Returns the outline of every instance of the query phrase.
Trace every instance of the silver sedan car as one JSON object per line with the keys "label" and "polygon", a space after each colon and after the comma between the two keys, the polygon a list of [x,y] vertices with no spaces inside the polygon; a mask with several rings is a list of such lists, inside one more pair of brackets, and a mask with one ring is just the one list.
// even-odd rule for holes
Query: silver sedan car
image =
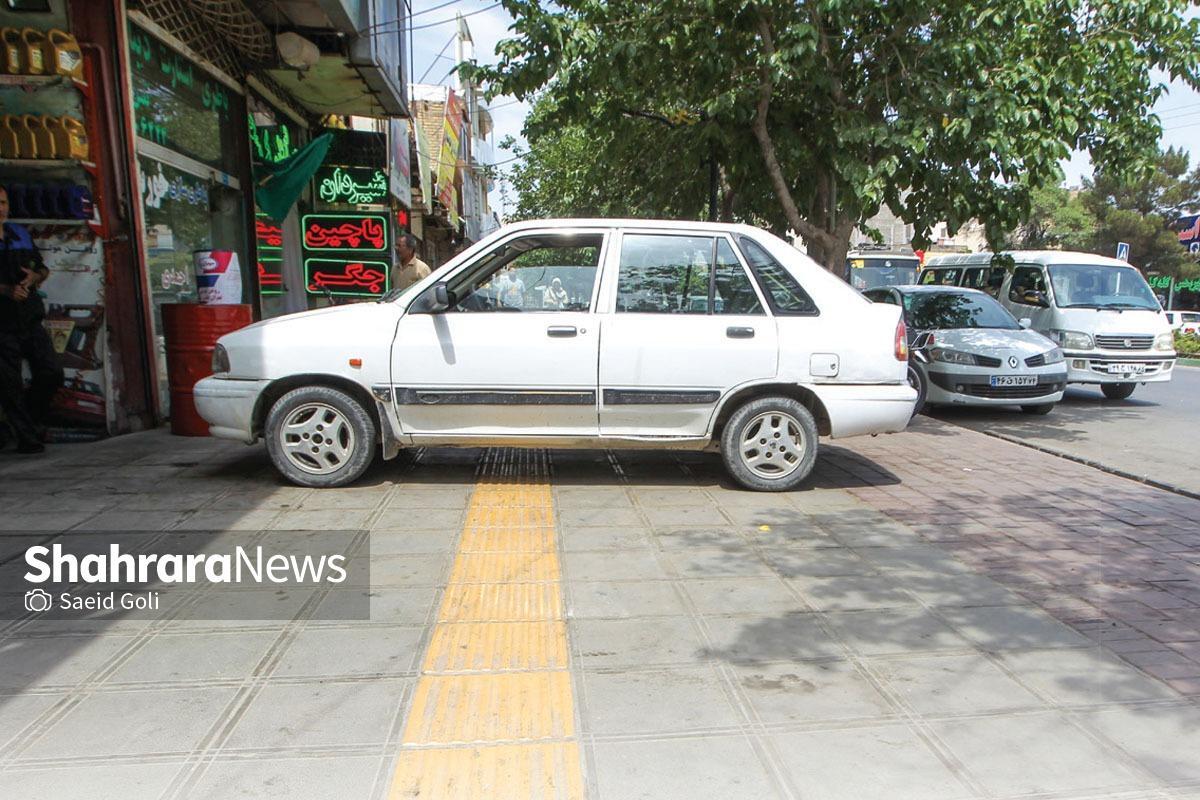
{"label": "silver sedan car", "polygon": [[974,289],[948,286],[905,285],[873,289],[864,293],[870,300],[902,306],[910,344],[909,382],[919,392],[917,410],[927,404],[988,406],[1019,405],[1024,413],[1047,414],[1062,399],[1067,377],[1062,351],[1055,343],[1018,321],[990,295]]}

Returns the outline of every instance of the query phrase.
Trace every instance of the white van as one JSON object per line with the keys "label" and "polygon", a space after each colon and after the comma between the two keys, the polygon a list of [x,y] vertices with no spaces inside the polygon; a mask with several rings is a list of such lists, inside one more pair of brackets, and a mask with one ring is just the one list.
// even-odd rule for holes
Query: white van
{"label": "white van", "polygon": [[[1157,298],[1139,271],[1124,261],[1087,253],[1056,251],[1008,251],[1015,265],[1001,284],[997,299],[1017,318],[1030,320],[1030,326],[1061,345],[1068,365],[1068,383],[1099,384],[1106,397],[1116,399],[1129,398],[1138,383],[1169,381],[1176,357],[1171,328]],[[926,267],[971,267],[991,264],[992,252],[932,257]]]}

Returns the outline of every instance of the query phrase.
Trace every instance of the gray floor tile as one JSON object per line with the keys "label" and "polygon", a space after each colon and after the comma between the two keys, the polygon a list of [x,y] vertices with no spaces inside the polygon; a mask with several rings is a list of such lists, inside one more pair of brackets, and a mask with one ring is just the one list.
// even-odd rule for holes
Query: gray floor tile
{"label": "gray floor tile", "polygon": [[172,529],[174,530],[189,531],[257,531],[269,528],[279,512],[274,509],[253,509],[239,510],[235,509],[217,510],[203,509],[188,516]]}
{"label": "gray floor tile", "polygon": [[233,687],[180,690],[148,690],[95,694],[88,696],[24,751],[23,755],[33,757],[64,757],[148,754],[153,753],[188,753],[199,744],[204,735],[225,711],[237,691]]}
{"label": "gray floor tile", "polygon": [[208,766],[200,779],[187,793],[188,800],[226,800],[237,797],[253,798],[257,800],[327,800],[331,798],[369,798],[381,758],[373,756],[345,756],[345,757],[275,760],[256,758],[251,761],[217,762]]}
{"label": "gray floor tile", "polygon": [[728,520],[711,501],[705,501],[692,505],[643,506],[642,512],[650,525],[655,526],[693,526],[720,525],[727,524]]}
{"label": "gray floor tile", "polygon": [[108,635],[101,638],[86,636],[65,636],[49,638],[9,639],[0,644],[0,689],[18,690],[42,686],[70,686],[82,681],[102,667],[132,641],[129,637]]}
{"label": "gray floor tile", "polygon": [[652,547],[648,529],[630,526],[618,527],[570,527],[561,529],[558,537],[565,551],[616,550],[622,551],[646,549]]}
{"label": "gray floor tile", "polygon": [[968,648],[970,644],[944,623],[923,609],[884,609],[882,610],[828,613],[827,617],[839,636],[852,648],[861,654],[869,655],[915,653],[935,650]]}
{"label": "gray floor tile", "polygon": [[1007,589],[996,581],[981,575],[952,572],[945,573],[932,569],[927,571],[912,571],[900,573],[890,573],[890,577],[907,591],[929,605],[958,607],[1008,605],[1019,605],[1026,602],[1021,596]]}
{"label": "gray floor tile", "polygon": [[639,486],[632,486],[629,491],[644,508],[683,507],[713,507],[713,501],[703,489],[685,486],[666,488],[646,488]]}
{"label": "gray floor tile", "polygon": [[730,526],[684,526],[682,527],[660,527],[653,530],[651,534],[653,541],[662,549],[698,549],[729,548],[740,550],[748,548],[749,544],[743,536]]}
{"label": "gray floor tile", "polygon": [[725,689],[715,670],[710,667],[616,672],[586,672],[584,679],[586,697],[582,714],[585,732],[598,735],[669,732],[735,727],[744,722],[727,697]]}
{"label": "gray floor tile", "polygon": [[983,647],[992,650],[1006,649],[1087,646],[1094,645],[1091,640],[1079,634],[1041,610],[1029,605],[1013,606],[959,608],[944,607],[938,611],[962,636]]}
{"label": "gray floor tile", "polygon": [[422,629],[415,627],[372,626],[369,630],[358,626],[350,628],[313,628],[300,631],[284,652],[273,672],[272,677],[320,676],[325,677],[352,676],[409,672],[413,669],[420,652]]}
{"label": "gray floor tile", "polygon": [[[378,515],[371,526],[377,530],[407,530],[444,531],[449,535],[457,534],[462,526],[466,505],[460,504],[450,507],[414,508],[391,506]],[[367,512],[346,512],[361,515],[365,520]],[[329,512],[335,516],[345,512]],[[351,527],[350,523],[344,523],[341,527]]]}
{"label": "gray floor tile", "polygon": [[625,489],[618,486],[560,486],[555,487],[555,504],[559,509],[576,508],[599,508],[632,507],[632,503]]}
{"label": "gray floor tile", "polygon": [[835,576],[871,575],[877,572],[872,565],[851,551],[838,548],[814,548],[812,549],[768,550],[765,554],[766,561],[784,578]]}
{"label": "gray floor tile", "polygon": [[613,506],[579,507],[568,506],[558,509],[559,521],[563,527],[576,527],[597,526],[606,527],[622,525],[640,526],[644,525],[644,520],[633,507]]}
{"label": "gray floor tile", "polygon": [[12,696],[0,696],[0,750],[17,737],[24,728],[64,698],[63,694],[27,694]]}
{"label": "gray floor tile", "polygon": [[1088,724],[1098,730],[1133,756],[1140,765],[1164,781],[1175,783],[1200,781],[1200,706],[1186,704],[1175,706],[1127,707],[1089,713],[1084,717]]}
{"label": "gray floor tile", "polygon": [[67,767],[0,773],[0,798],[52,798],[56,800],[157,800],[184,764],[161,763],[157,764],[111,764]]}
{"label": "gray floor tile", "polygon": [[814,608],[825,611],[844,610],[862,610],[909,607],[917,605],[916,599],[886,577],[878,575],[868,576],[848,575],[829,577],[796,576],[789,581],[797,588]]}
{"label": "gray floor tile", "polygon": [[680,616],[686,614],[686,609],[670,581],[643,580],[619,582],[595,582],[573,581],[567,584],[568,598],[568,617],[577,619],[600,618],[622,618],[656,616]]}
{"label": "gray floor tile", "polygon": [[572,638],[581,656],[582,665],[586,668],[661,665],[690,665],[705,660],[703,643],[689,618],[682,616],[640,620],[575,620],[571,622]]}
{"label": "gray floor tile", "polygon": [[741,691],[749,701],[757,716],[763,723],[792,723],[861,718],[880,718],[893,713],[885,699],[848,661],[780,663],[732,666],[733,673]]}
{"label": "gray floor tile", "polygon": [[1007,716],[930,723],[933,729],[977,781],[989,791],[999,795],[1035,793],[1099,791],[1138,786],[1135,776],[1119,764],[1114,756],[1056,713],[1027,716]]}
{"label": "gray floor tile", "polygon": [[401,532],[374,530],[370,535],[370,548],[372,556],[423,554],[448,554],[457,546],[458,537],[456,532],[446,531],[405,531]]}
{"label": "gray floor tile", "polygon": [[569,552],[563,554],[563,575],[566,580],[573,581],[636,580],[664,580],[670,577],[653,550],[646,548],[617,554],[607,551]]}
{"label": "gray floor tile", "polygon": [[786,612],[775,614],[732,616],[705,616],[704,621],[714,646],[706,653],[711,657],[730,662],[748,664],[773,661],[789,661],[840,656],[843,651],[822,630],[815,614],[802,612]]}
{"label": "gray floor tile", "polygon": [[755,551],[738,543],[731,543],[729,547],[684,549],[664,551],[663,558],[679,577],[692,578],[710,578],[740,576],[772,576],[772,570]]}
{"label": "gray floor tile", "polygon": [[1099,648],[1086,649],[1042,650],[1002,653],[1000,657],[1024,684],[1060,703],[1084,705],[1151,700],[1174,699],[1178,697],[1170,688]]}
{"label": "gray floor tile", "polygon": [[388,679],[368,682],[336,683],[329,682],[293,685],[266,685],[252,702],[236,725],[225,745],[226,749],[251,748],[281,748],[325,745],[380,744],[386,740],[391,722],[397,713],[405,690],[412,679]]}
{"label": "gray floor tile", "polygon": [[691,580],[684,581],[683,586],[693,603],[701,614],[748,614],[752,613],[773,614],[807,610],[807,606],[780,580],[773,576],[755,576]]}
{"label": "gray floor tile", "polygon": [[364,608],[363,601],[365,596],[370,622],[388,624],[423,624],[430,614],[438,589],[434,586],[418,587],[384,587],[368,589],[342,589],[331,591],[316,609],[314,620],[340,620],[353,619],[363,621],[356,613]]}
{"label": "gray floor tile", "polygon": [[386,508],[402,510],[464,508],[474,490],[473,484],[461,485],[447,485],[441,486],[425,484],[410,484],[396,487],[386,501]]}
{"label": "gray floor tile", "polygon": [[434,586],[444,584],[447,579],[450,562],[448,555],[433,554],[388,555],[378,556],[373,554],[371,560],[371,586],[383,588],[387,587]]}
{"label": "gray floor tile", "polygon": [[948,655],[871,661],[871,668],[886,681],[887,685],[919,713],[932,715],[947,714],[975,714],[1007,710],[1043,708],[1045,703],[1008,676],[987,659],[979,655]]}
{"label": "gray floor tile", "polygon": [[258,662],[278,635],[275,631],[230,632],[217,633],[163,634],[156,636],[144,644],[106,679],[106,683],[187,681],[200,680],[240,680],[249,677]]}
{"label": "gray floor tile", "polygon": [[742,737],[709,738],[597,743],[593,747],[601,800],[732,800],[736,798],[752,798],[756,800],[780,797],[748,740]]}
{"label": "gray floor tile", "polygon": [[955,573],[967,575],[975,574],[968,567],[948,552],[934,545],[923,543],[916,543],[892,547],[868,548],[859,548],[857,552],[879,569],[883,571],[899,574],[948,574]]}
{"label": "gray floor tile", "polygon": [[[364,528],[372,512],[359,509],[319,509],[309,510],[297,509],[280,512],[271,525],[273,530],[343,530]],[[393,525],[382,522],[377,523],[376,527],[385,528],[398,527],[412,527],[426,529],[439,527],[436,523],[424,524],[416,524],[422,515],[406,511],[400,516],[411,523],[409,525],[399,524]],[[389,512],[385,512],[381,519],[388,516]]]}
{"label": "gray floor tile", "polygon": [[953,800],[971,797],[970,793],[925,743],[906,727],[895,725],[797,733],[776,734],[770,737],[791,779],[806,800],[864,800],[868,798],[886,798],[890,800]]}

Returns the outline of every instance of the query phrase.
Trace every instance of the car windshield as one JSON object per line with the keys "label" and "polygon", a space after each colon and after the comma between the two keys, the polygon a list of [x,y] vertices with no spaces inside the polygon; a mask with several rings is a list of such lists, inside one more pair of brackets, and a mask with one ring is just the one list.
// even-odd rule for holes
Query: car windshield
{"label": "car windshield", "polygon": [[1142,275],[1135,268],[1079,264],[1058,264],[1049,266],[1050,279],[1056,304],[1061,308],[1081,307],[1088,308],[1145,309],[1156,311],[1161,307]]}
{"label": "car windshield", "polygon": [[853,257],[848,260],[847,280],[855,289],[864,290],[882,286],[911,284],[915,283],[919,262],[914,258],[892,257]]}
{"label": "car windshield", "polygon": [[915,292],[904,296],[906,319],[913,328],[919,330],[935,330],[977,328],[1016,330],[1020,327],[1014,317],[997,302],[987,295],[958,292]]}

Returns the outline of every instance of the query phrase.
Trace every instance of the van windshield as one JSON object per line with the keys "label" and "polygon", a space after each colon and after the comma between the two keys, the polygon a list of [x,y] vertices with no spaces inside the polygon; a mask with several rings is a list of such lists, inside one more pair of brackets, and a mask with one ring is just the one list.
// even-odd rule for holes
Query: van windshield
{"label": "van windshield", "polygon": [[848,261],[846,279],[856,289],[863,290],[885,286],[915,284],[919,261],[914,257],[864,257],[852,256]]}
{"label": "van windshield", "polygon": [[1160,310],[1160,305],[1141,273],[1132,267],[1119,267],[1081,264],[1058,264],[1049,266],[1050,279],[1057,306],[1061,308],[1100,308]]}

